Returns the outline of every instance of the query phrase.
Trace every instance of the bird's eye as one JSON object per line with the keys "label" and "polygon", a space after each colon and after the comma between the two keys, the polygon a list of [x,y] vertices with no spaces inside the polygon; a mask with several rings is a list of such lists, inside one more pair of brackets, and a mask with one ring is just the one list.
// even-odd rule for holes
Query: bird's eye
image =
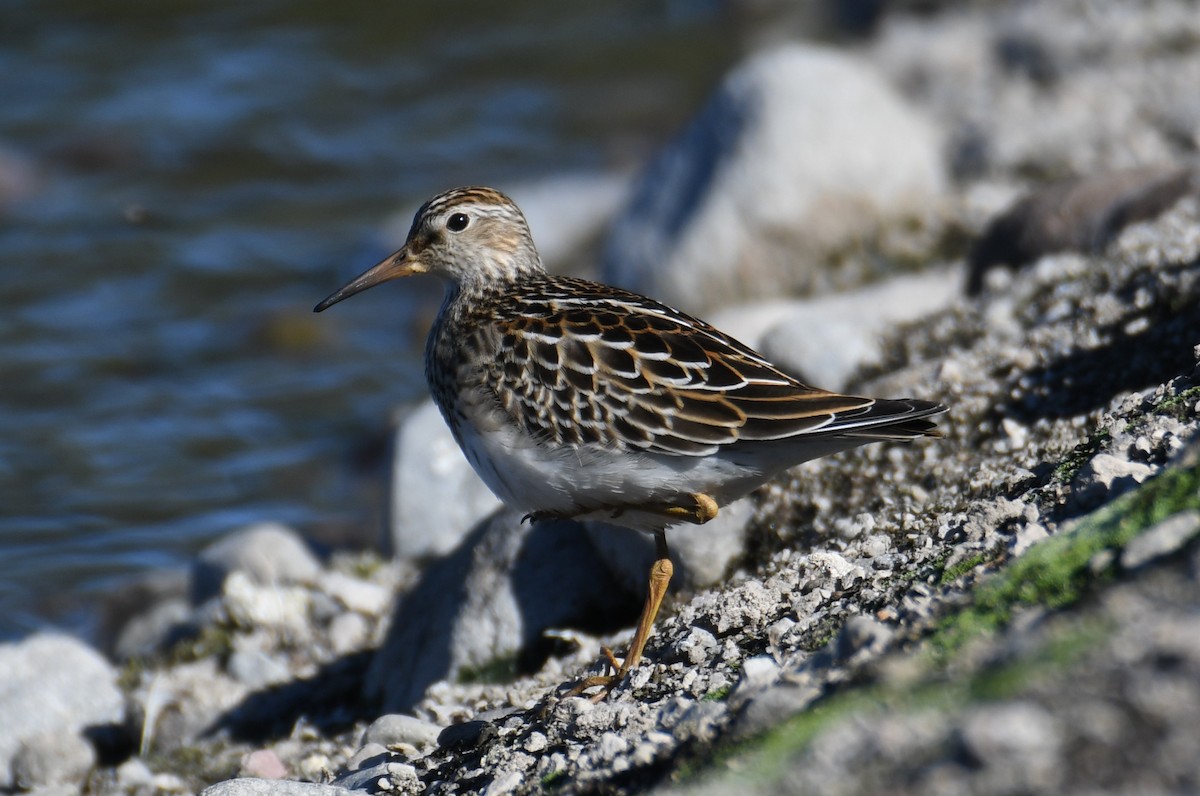
{"label": "bird's eye", "polygon": [[454,213],[448,217],[446,224],[446,228],[453,232],[462,232],[468,225],[470,220],[468,215],[464,213]]}

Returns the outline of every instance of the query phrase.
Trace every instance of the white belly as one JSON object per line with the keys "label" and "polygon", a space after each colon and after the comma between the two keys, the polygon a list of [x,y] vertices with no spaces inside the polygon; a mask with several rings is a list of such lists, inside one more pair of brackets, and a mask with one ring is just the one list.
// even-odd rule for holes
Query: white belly
{"label": "white belly", "polygon": [[460,445],[477,474],[506,504],[525,512],[545,512],[584,518],[601,518],[638,528],[649,529],[663,526],[663,517],[627,510],[640,505],[668,502],[696,492],[708,494],[722,506],[750,492],[772,474],[731,463],[720,455],[704,457],[673,456],[629,451],[619,452],[596,446],[574,448],[553,446],[537,442],[497,413],[459,426]]}

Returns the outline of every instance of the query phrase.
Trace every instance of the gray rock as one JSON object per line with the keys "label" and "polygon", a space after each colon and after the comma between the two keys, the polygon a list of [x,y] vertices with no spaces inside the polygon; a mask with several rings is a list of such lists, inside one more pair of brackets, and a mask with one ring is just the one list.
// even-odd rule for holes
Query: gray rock
{"label": "gray rock", "polygon": [[439,746],[445,748],[469,748],[477,745],[487,738],[494,737],[496,733],[494,725],[488,721],[478,719],[463,722],[446,727],[439,735],[437,741]]}
{"label": "gray rock", "polygon": [[755,736],[779,724],[808,707],[820,694],[819,690],[809,686],[800,686],[792,684],[781,684],[758,692],[745,704],[738,716],[734,728],[735,737],[744,738]]}
{"label": "gray rock", "polygon": [[[734,559],[743,552],[746,527],[753,515],[753,500],[741,499],[721,508],[716,518],[703,525],[679,524],[667,530],[667,538],[672,560],[676,568],[671,584],[672,588],[702,588],[719,582]],[[588,537],[602,561],[629,593],[640,598],[646,590],[648,574],[656,553],[652,535],[614,525],[590,521],[582,524]]]}
{"label": "gray rock", "polygon": [[226,664],[226,670],[234,679],[253,690],[260,690],[272,685],[288,681],[293,677],[286,662],[275,655],[269,654],[263,650],[252,646],[242,646],[231,653]]}
{"label": "gray rock", "polygon": [[389,768],[392,764],[389,760],[390,756],[386,755],[382,759],[369,765],[355,768],[335,778],[330,784],[334,786],[344,788],[350,791],[376,793],[380,782],[390,781],[390,772]]}
{"label": "gray rock", "polygon": [[244,528],[217,541],[202,551],[192,565],[191,597],[193,604],[198,605],[220,594],[226,577],[235,570],[245,573],[253,583],[261,585],[314,583],[321,570],[321,565],[298,534],[285,526],[275,523],[262,523]]}
{"label": "gray rock", "polygon": [[80,784],[97,761],[96,751],[88,741],[78,734],[54,730],[36,734],[25,739],[12,759],[11,765],[13,779],[18,787],[25,790],[48,785]]}
{"label": "gray rock", "polygon": [[686,130],[647,168],[608,237],[602,263],[603,280],[647,294],[694,312],[732,299],[768,296],[820,286],[826,277],[813,269],[815,256],[871,229],[883,216],[924,215],[930,198],[940,195],[943,184],[939,137],[935,129],[904,102],[871,67],[848,53],[793,44],[758,53],[733,71]]}
{"label": "gray rock", "polygon": [[272,779],[263,779],[246,777],[229,780],[212,785],[202,791],[200,796],[350,796],[352,791],[332,785]]}
{"label": "gray rock", "polygon": [[[388,749],[381,744],[372,742],[364,745],[347,761],[347,769],[352,772],[375,766],[388,761],[393,755]],[[343,787],[353,788],[354,786],[338,781]]]}
{"label": "gray rock", "polygon": [[83,728],[124,722],[126,700],[117,685],[117,671],[95,651],[81,642],[63,635],[45,633],[32,636],[20,642],[0,645],[0,745],[0,788],[14,787],[14,758],[23,747],[22,758],[26,774],[40,777],[46,770],[42,763],[58,754],[64,754],[63,764],[81,759],[78,746],[73,740],[56,741],[44,750],[40,745],[65,736],[79,736]]}
{"label": "gray rock", "polygon": [[986,272],[994,266],[1003,265],[1015,270],[1049,254],[1065,251],[1100,252],[1111,243],[1125,226],[1160,214],[1184,196],[1197,192],[1199,185],[1192,169],[1172,165],[1129,169],[1106,174],[1060,181],[1043,187],[1023,197],[990,222],[969,255],[966,292],[973,296],[983,289]]}
{"label": "gray rock", "polygon": [[1156,472],[1157,468],[1152,465],[1131,461],[1106,453],[1099,453],[1081,467],[1072,482],[1076,491],[1077,499],[1086,504],[1098,501],[1106,496],[1111,498],[1143,482]]}
{"label": "gray rock", "polygon": [[121,630],[113,645],[113,656],[122,661],[140,657],[149,657],[167,648],[171,643],[194,631],[195,621],[192,608],[188,599],[180,598],[159,602],[128,621]]}
{"label": "gray rock", "polygon": [[1190,510],[1175,514],[1161,521],[1132,539],[1121,552],[1120,564],[1125,570],[1135,569],[1164,556],[1173,553],[1181,548],[1200,532],[1200,512]]}
{"label": "gray rock", "polygon": [[886,648],[892,637],[894,630],[870,616],[858,615],[847,620],[839,631],[834,643],[834,656],[839,663],[852,662],[856,659],[865,655],[878,652]]}
{"label": "gray rock", "polygon": [[165,648],[192,629],[193,618],[188,600],[189,584],[189,572],[185,566],[162,570],[153,570],[121,584],[110,594],[105,596],[99,636],[103,650],[118,660],[125,660],[135,657],[147,657]]}
{"label": "gray rock", "polygon": [[442,728],[435,724],[412,716],[397,714],[388,714],[378,718],[367,727],[361,740],[361,744],[379,744],[385,747],[400,744],[407,744],[419,749],[435,747]]}
{"label": "gray rock", "polygon": [[610,615],[624,607],[633,622],[641,596],[619,605],[620,586],[599,560],[581,524],[573,521],[521,523],[521,514],[505,508],[478,525],[454,553],[429,565],[417,587],[403,596],[394,614],[387,638],[373,660],[367,676],[366,693],[388,712],[407,712],[430,684],[456,675],[465,668],[480,668],[499,660],[534,654],[545,629],[591,623],[596,615]]}
{"label": "gray rock", "polygon": [[899,276],[855,290],[789,303],[792,309],[787,318],[766,331],[756,345],[766,357],[785,370],[825,389],[842,390],[851,376],[858,368],[878,363],[881,358],[881,345],[886,331],[899,324],[913,321],[944,308],[955,299],[960,289],[960,277],[946,270],[939,269],[919,274]]}
{"label": "gray rock", "polygon": [[980,706],[968,714],[960,729],[960,739],[967,754],[990,773],[988,779],[1000,785],[994,792],[1048,792],[1057,785],[1061,770],[1060,751],[1062,744],[1062,729],[1057,719],[1037,705],[1025,701]]}
{"label": "gray rock", "polygon": [[401,558],[419,559],[446,554],[453,550],[479,521],[488,516],[500,506],[500,501],[478,477],[462,453],[434,403],[427,400],[402,420],[397,431],[392,476],[391,512],[391,543],[394,555]]}

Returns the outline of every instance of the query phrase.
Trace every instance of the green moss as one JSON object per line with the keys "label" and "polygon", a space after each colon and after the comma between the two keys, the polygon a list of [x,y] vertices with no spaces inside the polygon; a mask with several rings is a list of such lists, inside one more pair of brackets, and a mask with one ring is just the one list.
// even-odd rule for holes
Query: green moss
{"label": "green moss", "polygon": [[[731,791],[747,780],[762,783],[777,782],[788,762],[803,752],[820,732],[851,715],[861,718],[879,713],[945,709],[969,703],[1007,698],[1026,690],[1033,682],[1060,675],[1106,637],[1110,629],[1094,619],[1065,624],[1036,651],[1013,662],[976,671],[956,681],[947,679],[944,664],[968,641],[1007,625],[1016,607],[1034,604],[1058,609],[1081,599],[1098,576],[1092,574],[1088,563],[1103,550],[1118,550],[1147,528],[1180,511],[1200,508],[1200,467],[1193,466],[1165,472],[1083,520],[1075,529],[1035,545],[1021,558],[975,587],[971,604],[956,614],[946,618],[928,640],[927,674],[915,685],[873,684],[850,688],[827,696],[803,712],[757,738],[717,751],[715,766],[734,769],[724,775]],[[714,766],[708,758],[684,767],[679,774],[686,781],[711,783]]]}
{"label": "green moss", "polygon": [[143,675],[147,669],[146,662],[140,656],[126,660],[118,672],[117,684],[120,689],[127,693],[136,689],[141,683]]}
{"label": "green moss", "polygon": [[709,702],[724,701],[728,696],[731,690],[730,686],[726,685],[708,691],[701,699],[701,701]]}
{"label": "green moss", "polygon": [[233,651],[235,631],[231,628],[223,625],[214,624],[203,627],[197,636],[180,642],[170,649],[167,658],[170,665],[192,662],[212,657],[225,657]]}
{"label": "green moss", "polygon": [[548,773],[541,778],[541,785],[544,790],[553,790],[563,787],[567,782],[567,778],[565,770],[556,770]]}
{"label": "green moss", "polygon": [[1054,474],[1056,479],[1061,483],[1067,483],[1071,481],[1087,461],[1091,460],[1111,438],[1111,432],[1107,429],[1099,429],[1088,437],[1085,441],[1077,445],[1057,467]]}
{"label": "green moss", "polygon": [[1057,609],[1076,602],[1100,575],[1090,572],[1089,563],[1100,551],[1120,549],[1141,531],[1176,512],[1191,508],[1200,508],[1200,468],[1193,467],[1166,472],[1084,519],[1073,531],[1050,538],[1033,547],[1004,570],[978,587],[972,604],[959,613],[946,617],[928,643],[937,658],[944,660],[971,638],[983,632],[990,632],[1008,623],[1015,608],[1024,605],[1036,605]]}
{"label": "green moss", "polygon": [[953,583],[965,575],[971,572],[981,565],[996,560],[1000,554],[1000,547],[980,552],[964,559],[951,566],[944,566],[944,561],[938,580],[939,585],[944,586]]}
{"label": "green moss", "polygon": [[1188,389],[1176,395],[1161,402],[1155,409],[1155,413],[1171,415],[1177,419],[1182,420],[1189,416],[1195,403],[1200,402],[1200,385]]}
{"label": "green moss", "polygon": [[991,701],[1014,696],[1038,681],[1053,677],[1079,660],[1105,638],[1109,630],[1095,622],[1085,622],[1063,630],[1031,655],[1016,662],[984,669],[958,681],[948,681],[934,673],[915,686],[891,687],[876,684],[843,691],[824,698],[810,708],[758,737],[728,748],[717,754],[716,765],[703,764],[686,766],[679,777],[685,781],[711,783],[713,767],[734,769],[725,775],[732,791],[738,781],[750,781],[762,784],[775,782],[782,776],[788,764],[807,749],[815,737],[836,723],[853,716],[860,720],[868,720],[873,715],[950,709],[970,702]]}
{"label": "green moss", "polygon": [[517,675],[517,660],[515,656],[497,658],[475,667],[463,667],[458,673],[457,682],[461,684],[494,684],[511,682]]}

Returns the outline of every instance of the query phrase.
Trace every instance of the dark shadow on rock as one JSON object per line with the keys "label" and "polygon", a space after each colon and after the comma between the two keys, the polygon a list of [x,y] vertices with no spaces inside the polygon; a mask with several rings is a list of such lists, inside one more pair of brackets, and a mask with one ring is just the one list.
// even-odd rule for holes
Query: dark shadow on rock
{"label": "dark shadow on rock", "polygon": [[519,615],[538,620],[524,624],[517,661],[517,673],[532,673],[541,668],[554,649],[554,640],[546,637],[545,630],[552,628],[567,628],[594,634],[607,634],[633,624],[637,619],[641,603],[640,596],[632,595],[617,582],[591,547],[582,524],[574,521],[540,522],[533,527],[515,562],[512,573],[513,590]]}
{"label": "dark shadow on rock", "polygon": [[527,672],[537,670],[554,650],[554,642],[543,634],[552,628],[607,632],[633,622],[640,604],[640,594],[632,599],[615,580],[593,548],[581,524],[571,520],[522,523],[520,514],[503,508],[479,523],[452,553],[431,563],[416,586],[398,601],[387,637],[370,666],[364,692],[386,712],[408,712],[434,681],[467,675],[488,677],[487,669]]}
{"label": "dark shadow on rock", "polygon": [[982,291],[987,271],[1002,264],[1015,271],[1045,255],[1068,251],[1091,253],[1103,251],[1127,225],[1158,216],[1187,194],[1197,191],[1195,174],[1190,167],[1162,166],[1125,170],[1103,175],[1065,180],[1047,185],[1020,199],[991,221],[972,249],[967,264],[966,294],[977,295]]}
{"label": "dark shadow on rock", "polygon": [[1106,405],[1118,394],[1139,390],[1165,382],[1176,376],[1190,372],[1195,366],[1194,347],[1200,343],[1200,303],[1193,301],[1180,307],[1157,306],[1159,313],[1145,316],[1149,326],[1141,331],[1130,331],[1131,318],[1123,318],[1120,323],[1098,329],[1100,337],[1107,342],[1094,348],[1077,350],[1057,361],[1032,369],[1020,377],[1017,397],[998,408],[999,413],[1029,425],[1040,418],[1061,419],[1089,412]]}
{"label": "dark shadow on rock", "polygon": [[374,718],[378,712],[362,698],[362,684],[371,656],[371,652],[360,652],[343,657],[321,667],[314,676],[276,685],[249,695],[239,704],[222,715],[213,725],[209,734],[227,732],[234,740],[259,744],[286,737],[290,734],[298,721],[302,719],[326,735],[348,730],[358,721]]}

